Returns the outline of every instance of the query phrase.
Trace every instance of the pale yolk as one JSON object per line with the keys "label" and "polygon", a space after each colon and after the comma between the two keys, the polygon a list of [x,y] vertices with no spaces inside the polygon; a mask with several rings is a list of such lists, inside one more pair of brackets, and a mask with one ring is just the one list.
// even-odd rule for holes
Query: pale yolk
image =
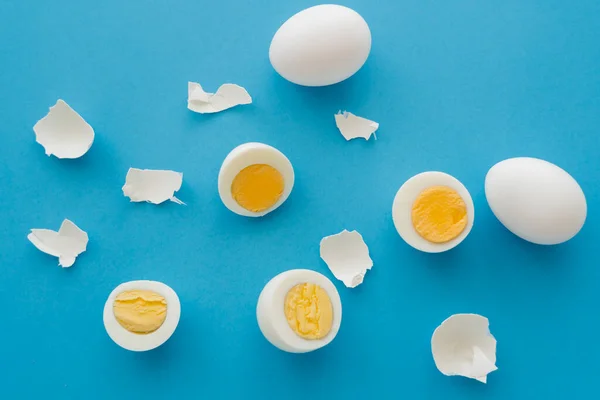
{"label": "pale yolk", "polygon": [[289,325],[294,332],[299,336],[305,339],[320,339],[328,335],[332,327],[333,321],[333,309],[331,301],[328,295],[324,289],[318,285],[311,283],[303,283],[295,286],[288,291],[285,299],[284,312]]}
{"label": "pale yolk", "polygon": [[281,173],[277,169],[265,164],[253,164],[241,170],[233,180],[231,187],[231,192],[233,197],[238,204],[245,209],[252,212],[261,212],[270,208],[276,204],[282,195],[284,190],[284,179]]}
{"label": "pale yolk", "polygon": [[132,333],[141,334],[147,334],[156,331],[165,321],[167,310],[167,303],[164,297],[151,291],[141,290],[134,290],[121,293],[117,296],[113,304],[113,312],[116,319],[121,326]]}
{"label": "pale yolk", "polygon": [[420,236],[429,241],[435,243],[445,243],[454,239],[460,235],[466,227],[468,221],[466,204],[462,198],[454,189],[443,186],[433,186],[421,192],[413,204],[412,209],[412,223],[415,229]]}

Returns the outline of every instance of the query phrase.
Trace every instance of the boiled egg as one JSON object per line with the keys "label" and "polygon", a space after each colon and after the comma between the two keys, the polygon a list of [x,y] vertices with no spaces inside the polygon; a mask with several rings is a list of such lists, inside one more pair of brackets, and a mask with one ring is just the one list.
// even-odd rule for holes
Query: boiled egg
{"label": "boiled egg", "polygon": [[230,210],[239,215],[251,217],[258,217],[266,215],[279,207],[290,196],[294,183],[294,172],[291,162],[283,153],[271,146],[260,143],[245,143],[232,150],[223,161],[218,178],[218,191],[223,204]]}
{"label": "boiled egg", "polygon": [[168,340],[174,332],[180,319],[180,302],[176,293],[168,286],[160,282],[144,280],[126,282],[119,285],[111,292],[105,304],[103,317],[105,329],[112,340],[121,347],[133,351],[147,351],[158,347]]}
{"label": "boiled egg", "polygon": [[271,279],[264,287],[259,297],[257,307],[257,317],[260,330],[268,341],[281,350],[293,353],[303,353],[316,350],[330,343],[336,336],[340,327],[342,316],[342,310],[341,301],[337,290],[331,281],[323,275],[315,271],[303,269],[296,269],[284,272]]}
{"label": "boiled egg", "polygon": [[474,207],[472,199],[468,191],[462,183],[455,178],[443,172],[432,171],[421,173],[412,177],[401,186],[396,195],[393,203],[392,214],[394,224],[401,237],[411,246],[423,252],[436,253],[450,250],[462,242],[469,233],[472,227],[474,219]]}
{"label": "boiled egg", "polygon": [[357,72],[367,60],[371,49],[371,32],[366,22],[360,14],[350,8],[339,5],[329,4],[324,4],[311,7],[299,12],[288,19],[277,31],[272,40],[269,51],[269,57],[272,65],[279,74],[290,82],[306,86],[322,86],[334,84],[343,81]]}
{"label": "boiled egg", "polygon": [[485,178],[485,194],[490,207],[494,214],[507,229],[519,237],[535,244],[552,245],[563,243],[574,237],[583,227],[587,214],[587,202],[583,191],[576,180],[567,172],[558,166],[544,160],[526,157],[518,157],[499,162],[490,169]]}

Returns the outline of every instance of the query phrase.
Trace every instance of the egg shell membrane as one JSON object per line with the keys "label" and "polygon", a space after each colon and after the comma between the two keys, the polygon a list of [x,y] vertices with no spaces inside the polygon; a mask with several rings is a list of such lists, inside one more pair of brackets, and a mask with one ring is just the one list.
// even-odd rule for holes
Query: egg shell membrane
{"label": "egg shell membrane", "polygon": [[[175,292],[168,286],[160,282],[144,280],[127,282],[119,285],[111,292],[105,304],[103,315],[103,319],[106,330],[111,339],[120,346],[131,351],[148,351],[160,346],[169,339],[174,332],[179,322],[181,311],[179,298]],[[123,292],[136,290],[145,290],[154,292],[164,297],[167,303],[167,311],[165,320],[161,326],[154,332],[146,334],[138,334],[130,332],[121,326],[114,315],[113,310],[113,305],[117,296]]]}
{"label": "egg shell membrane", "polygon": [[[412,177],[403,184],[398,191],[394,199],[392,209],[392,216],[395,227],[399,234],[405,242],[414,248],[423,252],[434,253],[444,252],[453,248],[462,242],[470,232],[474,222],[475,216],[473,201],[467,189],[462,183],[452,176],[442,172],[434,171],[430,171],[421,173]],[[416,199],[422,191],[435,186],[445,186],[449,187],[457,192],[466,204],[468,221],[466,226],[459,236],[454,239],[444,243],[432,243],[421,237],[414,227],[412,221],[412,208]]]}
{"label": "egg shell membrane", "polygon": [[[291,163],[283,153],[271,146],[265,144],[252,142],[240,145],[231,151],[224,160],[219,172],[218,183],[218,189],[221,200],[228,209],[239,215],[251,217],[258,217],[263,216],[276,209],[288,198],[292,190],[294,183],[294,171]],[[234,179],[242,169],[255,164],[264,164],[269,165],[279,171],[283,177],[284,181],[284,190],[278,201],[271,207],[260,212],[252,212],[239,205],[232,195],[231,188]]]}
{"label": "egg shell membrane", "polygon": [[[342,307],[339,293],[331,281],[323,275],[315,271],[303,269],[296,269],[284,272],[271,279],[265,286],[259,297],[257,307],[257,318],[260,330],[269,342],[281,350],[293,353],[303,353],[316,350],[330,343],[338,333],[342,318]],[[296,334],[289,325],[284,312],[284,302],[288,291],[298,284],[307,282],[314,283],[322,287],[328,295],[331,301],[333,309],[333,322],[330,332],[324,338],[311,340],[304,339]]]}

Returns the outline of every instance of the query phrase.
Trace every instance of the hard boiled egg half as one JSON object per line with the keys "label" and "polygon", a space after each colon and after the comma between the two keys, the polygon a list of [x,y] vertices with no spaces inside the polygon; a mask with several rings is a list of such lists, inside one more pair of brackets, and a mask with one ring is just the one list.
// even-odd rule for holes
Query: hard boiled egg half
{"label": "hard boiled egg half", "polygon": [[303,269],[297,269],[284,272],[274,277],[266,284],[259,297],[257,307],[257,317],[260,330],[268,341],[281,350],[293,353],[303,353],[316,350],[330,343],[335,337],[340,327],[342,316],[342,309],[340,297],[333,283],[325,276],[315,271]]}
{"label": "hard boiled egg half", "polygon": [[402,238],[411,246],[423,252],[436,253],[450,250],[462,242],[469,233],[472,227],[474,219],[474,207],[472,199],[466,187],[454,177],[442,172],[431,171],[421,173],[412,177],[401,186],[396,195],[393,203],[392,214],[395,227]]}
{"label": "hard boiled egg half", "polygon": [[144,280],[125,282],[116,287],[110,294],[105,304],[103,318],[106,331],[112,340],[120,346],[130,351],[145,351],[153,349],[161,345],[169,339],[177,327],[180,317],[180,302],[176,293],[168,286],[160,282]]}
{"label": "hard boiled egg half", "polygon": [[263,216],[276,209],[289,197],[294,184],[294,173],[292,165],[288,158],[281,152],[273,147],[260,143],[246,143],[237,147],[228,154],[221,167],[218,178],[218,189],[220,197],[225,206],[235,213],[243,216],[254,217]]}

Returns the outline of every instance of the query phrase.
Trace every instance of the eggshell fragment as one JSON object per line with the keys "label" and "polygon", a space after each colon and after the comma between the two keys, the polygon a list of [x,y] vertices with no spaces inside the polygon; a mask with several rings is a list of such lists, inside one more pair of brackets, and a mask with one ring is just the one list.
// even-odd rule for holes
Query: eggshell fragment
{"label": "eggshell fragment", "polygon": [[344,283],[346,287],[353,288],[359,285],[363,282],[366,271],[372,268],[373,262],[369,255],[369,250],[367,246],[359,232],[344,230],[337,234],[325,237],[320,241],[320,256],[326,263],[336,278]]}
{"label": "eggshell fragment", "polygon": [[451,376],[459,375],[486,383],[488,374],[498,369],[496,365],[496,339],[490,334],[488,318],[475,314],[454,314],[435,329],[431,341],[432,353],[436,366],[444,375]]}
{"label": "eggshell fragment", "polygon": [[200,84],[193,82],[188,82],[188,109],[201,114],[208,113],[216,113],[240,105],[251,104],[252,100],[248,92],[243,87],[233,84],[224,84],[219,87],[216,93],[208,93],[204,91]]}
{"label": "eggshell fragment", "polygon": [[32,244],[41,251],[45,253],[59,258],[59,265],[65,268],[71,267],[74,263],[78,255],[85,251],[89,240],[86,232],[82,230],[69,220],[65,219],[62,223],[58,232],[46,229],[32,229],[30,234],[27,237]]}
{"label": "eggshell fragment", "polygon": [[587,205],[585,195],[577,182],[569,173],[552,163],[537,158],[520,157],[505,160],[498,163],[489,170],[485,179],[485,195],[492,212],[507,229],[519,237],[530,242],[543,245],[553,245],[565,242],[574,237],[583,227],[587,214]]}
{"label": "eggshell fragment", "polygon": [[182,201],[175,197],[174,193],[180,189],[182,184],[183,175],[182,173],[169,170],[157,170],[129,168],[126,178],[126,182],[122,189],[125,196],[130,198],[132,202],[147,202],[155,204],[159,204],[169,200],[181,205],[186,205]]}
{"label": "eggshell fragment", "polygon": [[357,138],[364,138],[365,140],[369,140],[372,134],[376,138],[375,132],[379,127],[378,123],[355,115],[346,111],[343,112],[339,111],[335,116],[336,125],[344,137],[348,141]]}
{"label": "eggshell fragment", "polygon": [[59,99],[55,105],[51,107],[47,115],[40,120],[34,125],[33,129],[36,136],[36,142],[40,144],[44,147],[46,155],[53,155],[60,159],[74,159],[83,156],[91,147],[93,143],[95,135],[93,128],[76,112],[65,102]]}

